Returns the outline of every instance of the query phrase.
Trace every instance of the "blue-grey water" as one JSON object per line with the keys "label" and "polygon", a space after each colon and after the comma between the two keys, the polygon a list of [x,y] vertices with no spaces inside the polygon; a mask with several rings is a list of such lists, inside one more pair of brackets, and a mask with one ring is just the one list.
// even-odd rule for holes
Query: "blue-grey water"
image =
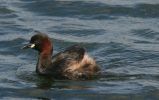
{"label": "blue-grey water", "polygon": [[[75,100],[159,100],[159,0],[0,0],[0,99],[3,100]],[[34,34],[34,29],[48,34],[52,39],[54,43],[54,54],[63,50],[67,47],[76,44],[81,44],[86,48],[89,54],[97,60],[97,62],[101,67],[103,73],[98,79],[81,81],[61,80],[55,80],[48,78],[39,76],[35,73],[35,69],[37,58],[37,52],[32,50],[21,50],[20,48],[29,41],[30,37]]]}

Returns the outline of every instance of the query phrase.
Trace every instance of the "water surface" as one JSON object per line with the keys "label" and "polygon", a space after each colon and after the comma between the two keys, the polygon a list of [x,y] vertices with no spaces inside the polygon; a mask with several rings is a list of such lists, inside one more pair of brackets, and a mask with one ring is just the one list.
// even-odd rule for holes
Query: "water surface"
{"label": "water surface", "polygon": [[[159,100],[159,27],[159,0],[140,0],[136,1],[132,0],[1,0],[0,3],[0,99],[5,100],[13,99],[20,100],[40,100],[44,99],[59,100],[97,100],[101,99],[114,100]],[[35,72],[36,61],[38,53],[32,50],[21,50],[20,48],[29,41],[30,37],[34,34],[34,29],[48,34],[52,39],[54,43],[54,54],[63,50],[67,47],[76,44],[81,44],[86,48],[89,54],[97,60],[97,62],[101,67],[103,74],[99,79],[82,81],[60,80],[52,80],[54,79],[38,76]]]}

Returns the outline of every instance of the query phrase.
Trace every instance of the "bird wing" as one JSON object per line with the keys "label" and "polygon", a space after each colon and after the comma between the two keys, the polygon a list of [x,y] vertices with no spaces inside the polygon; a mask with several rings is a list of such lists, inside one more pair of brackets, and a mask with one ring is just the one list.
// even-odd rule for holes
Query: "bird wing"
{"label": "bird wing", "polygon": [[66,50],[64,50],[64,51],[57,54],[53,56],[52,65],[53,63],[54,68],[60,69],[67,68],[72,64],[75,63],[80,62],[83,58],[85,53],[85,49],[82,47],[78,45],[76,45],[66,48]]}

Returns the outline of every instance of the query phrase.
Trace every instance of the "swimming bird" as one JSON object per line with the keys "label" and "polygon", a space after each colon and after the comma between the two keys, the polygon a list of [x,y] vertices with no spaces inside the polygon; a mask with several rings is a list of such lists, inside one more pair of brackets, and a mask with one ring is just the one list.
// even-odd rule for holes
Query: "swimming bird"
{"label": "swimming bird", "polygon": [[23,49],[31,48],[38,51],[39,52],[38,59],[36,67],[36,72],[40,75],[53,76],[54,78],[61,79],[79,80],[80,79],[92,79],[94,75],[96,75],[99,71],[99,67],[94,59],[92,58],[88,55],[83,47],[79,45],[74,45],[65,49],[65,50],[54,55],[53,54],[53,45],[52,40],[47,36],[49,35],[39,32],[37,33],[31,37],[30,42],[23,47]]}

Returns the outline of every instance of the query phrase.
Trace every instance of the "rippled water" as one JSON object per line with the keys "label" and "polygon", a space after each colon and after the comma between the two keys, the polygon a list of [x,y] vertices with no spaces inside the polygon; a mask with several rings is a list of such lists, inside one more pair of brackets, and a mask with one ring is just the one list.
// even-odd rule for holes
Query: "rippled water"
{"label": "rippled water", "polygon": [[[95,100],[99,99],[108,100],[159,100],[159,22],[159,0],[82,0],[0,0],[0,99],[5,100],[13,99],[20,100],[31,100],[29,99],[38,100],[46,99],[57,100]],[[49,78],[38,76],[35,72],[35,68],[37,57],[37,52],[30,50],[24,51],[20,49],[29,39],[34,33],[34,29],[48,34],[54,40],[54,54],[65,49],[65,48],[74,44],[80,44],[87,48],[88,53],[95,58],[103,71],[103,75],[98,79],[86,81],[57,80],[53,80]]]}

